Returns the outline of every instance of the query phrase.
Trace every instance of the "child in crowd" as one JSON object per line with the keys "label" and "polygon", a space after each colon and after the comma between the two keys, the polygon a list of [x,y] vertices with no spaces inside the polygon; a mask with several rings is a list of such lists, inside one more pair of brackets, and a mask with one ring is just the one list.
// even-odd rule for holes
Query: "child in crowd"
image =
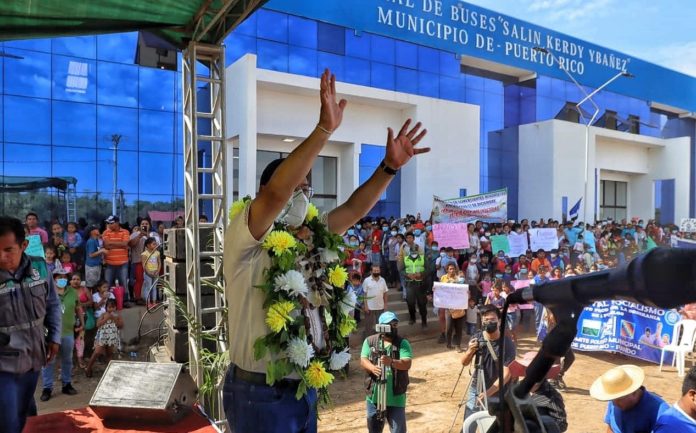
{"label": "child in crowd", "polygon": [[[508,306],[508,310],[506,318],[506,323],[510,332],[510,335],[513,340],[516,341],[516,337],[514,331],[516,327],[520,322],[520,318],[517,304],[511,304]],[[510,282],[506,281],[503,281],[503,293],[500,294],[505,298],[515,291]]]}
{"label": "child in crowd", "polygon": [[106,312],[106,304],[109,299],[115,300],[114,294],[109,291],[108,282],[104,280],[100,280],[97,284],[96,291],[92,296],[94,304],[94,311],[95,319],[98,321],[101,316]]}
{"label": "child in crowd", "polygon": [[71,274],[77,271],[77,267],[76,264],[71,261],[71,256],[68,250],[66,249],[62,251],[61,258],[61,265],[64,270]]}
{"label": "child in crowd", "polygon": [[44,248],[45,259],[47,266],[48,273],[52,275],[55,269],[62,269],[61,262],[57,258],[56,249],[51,245],[45,245]]}
{"label": "child in crowd", "polygon": [[362,278],[360,274],[354,271],[351,275],[347,290],[355,293],[357,301],[355,306],[354,313],[354,317],[357,323],[359,324],[361,320],[361,315],[360,313],[363,308],[364,296],[364,291],[362,285]]}
{"label": "child in crowd", "polygon": [[485,272],[482,279],[480,283],[482,293],[481,293],[484,298],[488,296],[490,294],[492,285],[493,285],[490,273],[489,272]]}
{"label": "child in crowd", "polygon": [[505,299],[502,295],[502,280],[497,280],[495,285],[492,288],[491,292],[486,298],[485,304],[487,305],[490,304],[496,306],[501,311],[504,305]]}
{"label": "child in crowd", "polygon": [[52,238],[49,240],[49,244],[56,248],[57,256],[62,256],[62,252],[67,249],[64,240],[64,232],[63,228],[61,224],[56,222],[57,223],[52,224],[51,229]]}
{"label": "child in crowd", "polygon": [[77,263],[81,263],[80,257],[78,254],[78,249],[82,248],[83,241],[82,237],[78,231],[78,225],[74,222],[69,222],[66,226],[66,230],[63,235],[63,240],[68,250],[71,255],[71,261]]}
{"label": "child in crowd", "polygon": [[84,310],[81,305],[76,308],[75,313],[74,338],[74,343],[76,355],[78,362],[79,367],[83,369],[85,368],[84,358],[85,338],[85,324],[82,320],[84,317],[86,321],[86,315]]}
{"label": "child in crowd", "polygon": [[143,299],[147,304],[149,309],[157,301],[157,281],[159,276],[160,266],[160,254],[157,248],[158,244],[157,240],[153,237],[146,238],[145,245],[145,250],[141,253],[141,258],[143,270]]}
{"label": "child in crowd", "polygon": [[114,352],[120,349],[120,338],[119,331],[123,326],[123,318],[116,312],[116,299],[107,299],[105,307],[106,311],[102,313],[97,321],[98,330],[95,340],[95,349],[88,363],[86,370],[86,376],[91,378],[93,373],[92,368],[94,363],[99,355],[106,355],[106,362],[109,362]]}
{"label": "child in crowd", "polygon": [[107,251],[100,246],[100,233],[98,227],[92,227],[89,232],[89,238],[86,243],[85,252],[85,278],[88,287],[92,288],[96,286],[101,276],[103,256]]}
{"label": "child in crowd", "polygon": [[473,336],[477,332],[478,314],[478,308],[474,299],[471,296],[468,301],[468,308],[466,312],[466,317],[467,335]]}

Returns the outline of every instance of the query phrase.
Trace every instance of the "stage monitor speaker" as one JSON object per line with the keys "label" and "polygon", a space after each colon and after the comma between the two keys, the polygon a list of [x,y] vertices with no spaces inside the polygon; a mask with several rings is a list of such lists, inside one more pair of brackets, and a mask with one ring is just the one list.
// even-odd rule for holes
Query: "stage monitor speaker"
{"label": "stage monitor speaker", "polygon": [[[164,250],[164,255],[176,261],[186,261],[186,244],[185,229],[181,228],[172,228],[170,229],[165,229],[163,242]],[[201,252],[213,251],[214,233],[214,229],[210,228],[202,228],[199,232],[199,248]],[[200,261],[205,262],[212,261],[212,258],[205,258]]]}
{"label": "stage monitor speaker", "polygon": [[133,419],[154,423],[175,423],[184,417],[191,409],[197,398],[197,390],[194,381],[185,370],[183,364],[122,361],[111,361],[99,382],[89,403],[90,408],[104,420]]}
{"label": "stage monitor speaker", "polygon": [[177,48],[169,42],[147,31],[139,31],[137,45],[135,56],[135,63],[141,66],[177,71]]}
{"label": "stage monitor speaker", "polygon": [[[186,262],[178,262],[167,256],[164,261],[164,279],[168,284],[170,289],[174,291],[178,295],[186,295],[187,291],[186,266]],[[214,275],[213,268],[213,262],[202,262],[199,267],[199,273],[200,277],[210,277]],[[211,294],[215,292],[214,288],[207,284],[201,284],[201,293],[204,295]]]}

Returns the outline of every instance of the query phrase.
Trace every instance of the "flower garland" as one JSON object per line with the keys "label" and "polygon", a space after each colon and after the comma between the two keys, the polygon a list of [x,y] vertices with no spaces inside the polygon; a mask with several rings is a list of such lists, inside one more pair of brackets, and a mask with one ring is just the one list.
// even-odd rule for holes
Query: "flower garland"
{"label": "flower garland", "polygon": [[[344,244],[341,236],[331,233],[319,217],[318,210],[313,204],[309,204],[303,227],[294,229],[281,222],[276,222],[272,231],[266,237],[262,245],[271,258],[271,266],[265,270],[265,282],[257,287],[265,292],[265,322],[270,332],[254,341],[254,356],[258,361],[270,354],[266,375],[267,383],[271,385],[294,372],[299,376],[300,381],[295,398],[300,399],[312,388],[317,389],[320,403],[330,403],[328,387],[333,381],[335,372],[342,370],[350,360],[348,337],[357,327],[356,321],[350,315],[356,303],[355,294],[345,289],[348,273],[341,265],[344,255],[341,248]],[[230,207],[230,219],[244,210],[252,198],[246,197]],[[317,338],[324,341],[319,349]]]}

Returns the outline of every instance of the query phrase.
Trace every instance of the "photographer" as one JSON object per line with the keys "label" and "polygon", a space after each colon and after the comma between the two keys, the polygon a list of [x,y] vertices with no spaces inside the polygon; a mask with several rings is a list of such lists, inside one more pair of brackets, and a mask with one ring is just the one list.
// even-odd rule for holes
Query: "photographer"
{"label": "photographer", "polygon": [[[361,353],[361,366],[366,372],[365,382],[367,394],[367,424],[369,433],[382,433],[386,419],[391,433],[407,433],[405,412],[406,398],[406,392],[409,381],[408,371],[411,367],[412,361],[412,348],[406,339],[399,337],[397,332],[398,318],[393,312],[387,311],[380,315],[377,326],[382,325],[388,325],[391,332],[375,334],[364,340]],[[378,413],[377,401],[378,386],[377,382],[382,372],[379,363],[386,368],[386,413]]]}
{"label": "photographer", "polygon": [[[481,405],[484,401],[497,393],[499,389],[498,378],[498,364],[499,360],[503,362],[504,385],[508,383],[511,377],[508,366],[515,358],[516,351],[514,343],[509,336],[505,335],[505,353],[501,355],[500,350],[500,311],[494,305],[484,305],[480,310],[483,331],[477,333],[472,337],[461,361],[464,366],[470,365],[473,360],[477,369],[474,373],[467,398],[464,419],[478,410],[476,407]],[[478,369],[483,371],[483,384],[478,384]],[[479,386],[486,391],[477,395],[477,390]]]}

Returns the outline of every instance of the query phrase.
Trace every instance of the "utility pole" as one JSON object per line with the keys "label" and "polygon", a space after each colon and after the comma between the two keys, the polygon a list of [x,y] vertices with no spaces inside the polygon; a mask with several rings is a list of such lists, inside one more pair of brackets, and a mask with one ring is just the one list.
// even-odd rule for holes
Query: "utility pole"
{"label": "utility pole", "polygon": [[113,152],[113,181],[112,204],[112,215],[117,215],[118,186],[118,147],[120,142],[122,138],[122,134],[112,134],[111,139],[113,146],[112,148]]}

